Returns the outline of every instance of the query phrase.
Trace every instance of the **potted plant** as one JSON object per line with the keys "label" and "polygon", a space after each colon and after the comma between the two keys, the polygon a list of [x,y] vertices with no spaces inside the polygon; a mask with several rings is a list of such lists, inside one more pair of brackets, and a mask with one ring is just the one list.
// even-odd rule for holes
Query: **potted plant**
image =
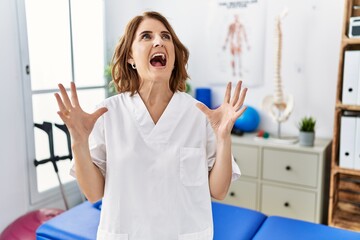
{"label": "potted plant", "polygon": [[312,146],[314,145],[315,135],[315,129],[316,121],[313,117],[309,116],[310,117],[303,117],[298,124],[299,132],[300,130],[299,137],[299,144],[303,146]]}

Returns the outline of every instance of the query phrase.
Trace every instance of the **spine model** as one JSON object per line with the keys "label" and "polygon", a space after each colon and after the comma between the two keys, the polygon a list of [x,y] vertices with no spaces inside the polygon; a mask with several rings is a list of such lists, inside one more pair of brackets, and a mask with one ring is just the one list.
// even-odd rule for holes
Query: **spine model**
{"label": "spine model", "polygon": [[274,77],[274,91],[273,95],[266,96],[263,100],[263,108],[275,121],[279,123],[284,122],[288,119],[293,109],[294,103],[293,96],[289,94],[285,95],[283,89],[281,73],[282,53],[282,22],[283,18],[287,15],[287,9],[285,9],[280,15],[275,18],[274,46],[275,51],[274,58],[275,62]]}
{"label": "spine model", "polygon": [[283,110],[286,108],[286,104],[284,100],[284,98],[282,86],[281,71],[282,51],[282,37],[281,20],[284,16],[277,16],[275,20],[275,33],[274,40],[276,52],[275,57],[275,61],[274,82],[274,103],[278,109]]}

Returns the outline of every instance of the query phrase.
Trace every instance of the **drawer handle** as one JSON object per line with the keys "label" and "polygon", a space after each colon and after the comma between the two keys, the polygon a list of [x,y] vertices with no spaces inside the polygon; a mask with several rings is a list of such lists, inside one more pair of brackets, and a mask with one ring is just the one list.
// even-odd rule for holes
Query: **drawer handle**
{"label": "drawer handle", "polygon": [[233,197],[235,196],[235,192],[230,192],[230,196]]}
{"label": "drawer handle", "polygon": [[290,167],[289,165],[284,168],[288,171],[292,170],[291,169],[291,165]]}
{"label": "drawer handle", "polygon": [[284,207],[289,207],[290,206],[289,202],[285,202],[284,205]]}

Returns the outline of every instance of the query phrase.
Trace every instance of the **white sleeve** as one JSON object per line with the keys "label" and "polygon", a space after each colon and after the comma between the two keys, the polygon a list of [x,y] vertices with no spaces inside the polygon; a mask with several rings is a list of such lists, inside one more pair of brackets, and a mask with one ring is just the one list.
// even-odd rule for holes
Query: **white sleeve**
{"label": "white sleeve", "polygon": [[[209,122],[207,120],[207,145],[206,149],[208,162],[208,171],[212,171],[211,170],[215,163],[216,157],[216,137],[214,132]],[[232,177],[231,181],[235,181],[236,180],[240,177],[241,173],[239,166],[237,164],[234,159],[233,154],[232,155]]]}
{"label": "white sleeve", "polygon": [[235,181],[240,178],[241,174],[241,173],[240,169],[238,165],[235,161],[234,156],[233,158],[233,153],[232,156],[232,177],[231,181]]}
{"label": "white sleeve", "polygon": [[[104,116],[101,116],[96,122],[92,131],[89,137],[89,148],[91,157],[93,162],[99,169],[104,177],[105,177],[106,171],[106,147],[105,143],[104,126]],[[70,174],[74,177],[76,177],[76,173],[75,164],[76,159],[73,159],[73,164],[71,169],[70,170]]]}

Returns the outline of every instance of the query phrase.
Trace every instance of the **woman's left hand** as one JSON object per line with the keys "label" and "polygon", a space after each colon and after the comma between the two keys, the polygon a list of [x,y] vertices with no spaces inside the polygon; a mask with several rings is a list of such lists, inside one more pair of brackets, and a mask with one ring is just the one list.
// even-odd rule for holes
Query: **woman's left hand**
{"label": "woman's left hand", "polygon": [[231,82],[228,83],[224,99],[224,101],[221,106],[213,110],[209,109],[208,107],[203,104],[199,103],[196,105],[207,117],[216,135],[217,139],[224,139],[230,136],[233,127],[235,122],[247,108],[243,104],[245,99],[247,88],[241,89],[242,81],[239,81],[236,86],[234,94],[231,99]]}

